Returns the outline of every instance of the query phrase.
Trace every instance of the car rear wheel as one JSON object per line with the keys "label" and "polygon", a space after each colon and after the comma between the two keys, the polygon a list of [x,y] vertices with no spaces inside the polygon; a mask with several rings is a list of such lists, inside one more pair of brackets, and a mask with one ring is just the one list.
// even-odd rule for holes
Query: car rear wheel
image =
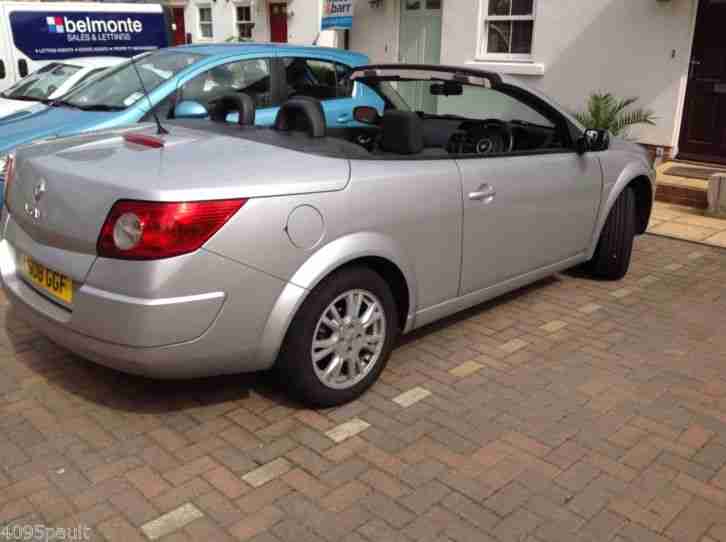
{"label": "car rear wheel", "polygon": [[628,270],[630,262],[634,237],[636,230],[636,197],[632,188],[627,187],[619,196],[612,208],[601,233],[593,258],[587,263],[587,269],[593,277],[609,280],[618,280],[624,277]]}
{"label": "car rear wheel", "polygon": [[376,380],[388,361],[398,333],[396,304],[389,287],[380,275],[365,267],[351,267],[335,273],[319,284],[310,294],[297,313],[288,331],[276,365],[278,372],[295,395],[306,404],[315,407],[330,407],[351,401],[366,391]]}

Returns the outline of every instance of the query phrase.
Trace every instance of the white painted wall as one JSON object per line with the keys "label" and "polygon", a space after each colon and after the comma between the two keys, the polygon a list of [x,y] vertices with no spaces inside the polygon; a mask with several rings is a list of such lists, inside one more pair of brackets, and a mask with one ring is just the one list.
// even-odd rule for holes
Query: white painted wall
{"label": "white painted wall", "polygon": [[[583,108],[588,94],[593,91],[609,91],[621,97],[638,96],[642,106],[653,109],[658,117],[657,126],[637,128],[630,135],[645,143],[668,146],[675,145],[680,119],[679,107],[687,73],[692,39],[692,26],[697,0],[537,0],[533,61],[544,65],[544,74],[540,76],[522,75],[516,77],[526,84],[539,88],[568,108],[578,110]],[[397,61],[399,0],[385,0],[382,8],[371,8],[367,1],[359,0],[356,5],[354,28],[351,34],[351,47],[370,55],[373,61]],[[441,64],[477,65],[476,57],[479,21],[479,0],[443,0]],[[485,69],[501,68],[501,65],[477,64]]]}
{"label": "white painted wall", "polygon": [[320,24],[322,8],[322,4],[321,0],[288,0],[288,12],[293,12],[292,16],[288,18],[288,42],[303,45],[312,45],[316,38],[320,29]]}
{"label": "white painted wall", "polygon": [[[193,43],[200,43],[223,42],[231,37],[236,36],[236,13],[235,6],[240,5],[251,5],[246,0],[218,0],[214,2],[210,0],[191,0],[186,4],[185,15],[186,31],[192,33]],[[321,0],[288,0],[288,14],[292,14],[288,19],[288,42],[299,44],[312,44],[316,37],[320,26],[321,8]],[[254,25],[252,37],[254,41],[267,43],[270,39],[269,9],[267,0],[257,0],[253,15]],[[214,26],[214,36],[212,40],[206,40],[201,38],[198,21],[198,6],[211,7]],[[284,4],[284,0],[279,1]]]}
{"label": "white painted wall", "polygon": [[[398,46],[399,9],[396,4],[401,0],[385,0],[380,8],[372,8],[367,0],[358,0],[355,5],[353,27],[350,33],[350,43],[351,49],[367,54],[374,63],[397,62]],[[444,36],[444,41],[448,36]]]}

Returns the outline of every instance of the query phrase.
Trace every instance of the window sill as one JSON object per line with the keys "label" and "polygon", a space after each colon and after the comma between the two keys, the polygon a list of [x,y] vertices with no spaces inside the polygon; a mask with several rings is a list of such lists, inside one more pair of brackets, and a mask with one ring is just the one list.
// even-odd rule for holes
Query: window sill
{"label": "window sill", "polygon": [[492,71],[503,74],[534,76],[543,76],[545,72],[545,66],[543,63],[529,62],[494,61],[488,60],[474,60],[466,62],[466,64],[473,67],[484,70]]}

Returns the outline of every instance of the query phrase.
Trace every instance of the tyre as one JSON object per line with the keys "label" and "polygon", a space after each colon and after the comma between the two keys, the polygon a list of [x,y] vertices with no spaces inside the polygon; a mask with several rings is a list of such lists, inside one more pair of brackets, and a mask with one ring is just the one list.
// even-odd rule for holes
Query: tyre
{"label": "tyre", "polygon": [[398,335],[398,314],[395,301],[388,285],[380,275],[366,267],[350,267],[334,273],[313,289],[296,314],[289,328],[276,364],[277,373],[295,396],[305,404],[314,407],[329,407],[349,402],[364,393],[377,379],[387,363]]}
{"label": "tyre", "polygon": [[620,195],[613,206],[602,230],[593,258],[588,263],[586,267],[589,273],[596,278],[611,280],[618,280],[624,277],[628,270],[631,257],[633,241],[636,230],[636,197],[632,188],[627,187]]}

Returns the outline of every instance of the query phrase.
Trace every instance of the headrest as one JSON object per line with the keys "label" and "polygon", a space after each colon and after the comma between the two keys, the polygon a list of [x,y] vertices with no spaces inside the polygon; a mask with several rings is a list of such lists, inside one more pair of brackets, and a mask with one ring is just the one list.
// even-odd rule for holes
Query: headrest
{"label": "headrest", "polygon": [[311,137],[324,137],[326,132],[325,116],[322,106],[319,101],[311,98],[296,97],[289,100],[282,105],[279,110],[275,119],[274,128],[279,131],[307,132]]}
{"label": "headrest", "polygon": [[384,112],[381,122],[381,131],[382,135],[380,146],[383,151],[401,154],[415,154],[420,152],[424,149],[423,128],[423,123],[421,119],[415,112],[411,112],[394,110],[390,110]]}
{"label": "headrest", "polygon": [[212,121],[221,122],[225,122],[228,114],[235,111],[239,112],[238,124],[244,126],[255,125],[255,116],[256,110],[254,100],[248,95],[244,93],[236,93],[232,95],[226,95],[214,100],[214,104],[210,107],[209,116]]}

